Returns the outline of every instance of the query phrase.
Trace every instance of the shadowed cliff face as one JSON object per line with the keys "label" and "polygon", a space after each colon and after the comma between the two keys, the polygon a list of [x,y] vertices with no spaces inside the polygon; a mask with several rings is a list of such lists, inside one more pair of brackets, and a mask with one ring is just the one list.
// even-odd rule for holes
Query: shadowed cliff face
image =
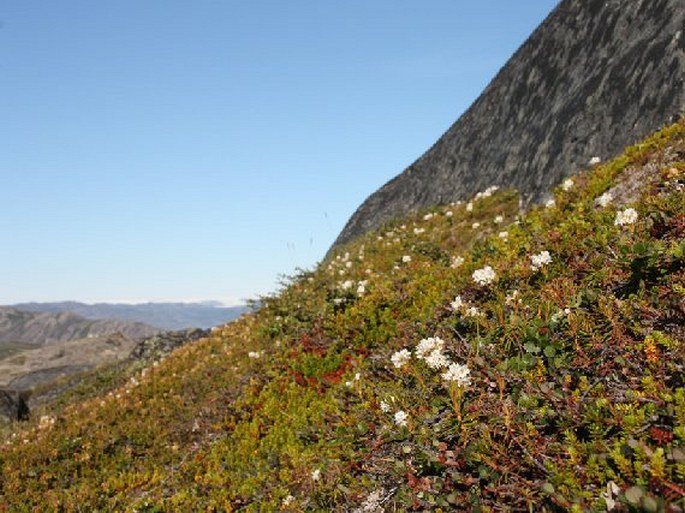
{"label": "shadowed cliff face", "polygon": [[527,201],[538,201],[565,177],[587,166],[592,157],[609,158],[653,131],[685,114],[684,1],[678,0],[563,0],[514,55],[476,101],[428,151],[408,168],[369,197],[353,215],[335,242],[334,247],[408,212],[469,197],[491,185],[516,188]]}

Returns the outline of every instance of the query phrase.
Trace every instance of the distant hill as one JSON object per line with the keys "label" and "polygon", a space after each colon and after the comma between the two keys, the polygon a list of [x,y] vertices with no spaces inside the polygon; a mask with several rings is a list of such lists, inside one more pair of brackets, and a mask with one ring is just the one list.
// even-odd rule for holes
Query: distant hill
{"label": "distant hill", "polygon": [[56,344],[72,340],[98,337],[118,333],[132,340],[141,339],[158,333],[160,330],[144,323],[125,320],[104,319],[100,320],[88,319],[83,316],[70,312],[44,312],[28,311],[12,307],[0,307],[0,344],[20,343],[42,345]]}
{"label": "distant hill", "polygon": [[411,212],[468,198],[492,185],[519,190],[525,202],[538,202],[546,198],[551,188],[584,167],[595,156],[607,160],[646,135],[685,114],[685,38],[682,33],[685,22],[685,2],[680,0],[627,1],[623,0],[563,0],[505,65],[476,101],[424,155],[368,198],[355,212],[337,239],[336,246]]}
{"label": "distant hill", "polygon": [[18,309],[35,312],[71,312],[89,319],[119,319],[144,323],[165,330],[179,330],[193,328],[201,328],[205,329],[232,321],[248,310],[247,306],[225,307],[218,306],[212,302],[190,303],[159,303],[119,304],[105,303],[87,304],[71,301],[62,302],[36,303],[27,303],[11,305]]}

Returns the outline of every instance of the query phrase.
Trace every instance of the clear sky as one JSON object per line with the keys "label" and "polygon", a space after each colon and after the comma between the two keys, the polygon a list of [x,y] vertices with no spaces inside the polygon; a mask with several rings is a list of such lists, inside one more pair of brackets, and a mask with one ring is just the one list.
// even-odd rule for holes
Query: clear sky
{"label": "clear sky", "polygon": [[2,0],[0,10],[0,304],[51,300],[116,301],[218,300],[229,303],[277,290],[279,276],[317,264],[360,202],[425,152],[474,100],[512,54],[553,8],[557,0],[144,0]]}

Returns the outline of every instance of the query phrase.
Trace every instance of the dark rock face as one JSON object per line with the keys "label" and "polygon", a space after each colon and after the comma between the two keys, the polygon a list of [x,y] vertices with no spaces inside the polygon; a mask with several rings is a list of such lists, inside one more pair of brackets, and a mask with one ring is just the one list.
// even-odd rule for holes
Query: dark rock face
{"label": "dark rock face", "polygon": [[20,391],[12,389],[0,388],[0,417],[4,417],[12,421],[23,421],[28,420],[30,412],[28,405],[28,399],[30,395],[30,391]]}
{"label": "dark rock face", "polygon": [[542,200],[551,188],[564,178],[585,167],[593,156],[607,159],[621,152],[624,148],[685,114],[685,33],[685,1],[679,0],[563,0],[508,62],[476,101],[422,157],[368,198],[353,215],[335,242],[334,247],[409,212],[469,197],[491,185],[514,188],[521,192],[526,202]]}
{"label": "dark rock face", "polygon": [[130,355],[133,359],[152,360],[156,360],[162,358],[181,345],[209,336],[211,330],[195,329],[190,329],[180,331],[160,333],[142,341],[133,349]]}

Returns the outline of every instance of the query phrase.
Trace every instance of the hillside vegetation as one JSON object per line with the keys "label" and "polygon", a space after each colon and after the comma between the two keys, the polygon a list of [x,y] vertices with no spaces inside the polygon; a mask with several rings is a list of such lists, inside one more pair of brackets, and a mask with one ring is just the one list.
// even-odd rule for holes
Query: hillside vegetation
{"label": "hillside vegetation", "polygon": [[319,266],[287,280],[277,295],[263,299],[261,309],[213,332],[211,337],[185,346],[148,368],[133,368],[73,394],[70,406],[45,406],[25,429],[18,425],[0,449],[0,511],[608,511],[684,511],[685,501],[685,121],[661,131],[616,159],[569,180],[555,192],[555,201],[519,216],[516,192],[489,188],[468,203],[441,206],[394,223],[346,245]]}

